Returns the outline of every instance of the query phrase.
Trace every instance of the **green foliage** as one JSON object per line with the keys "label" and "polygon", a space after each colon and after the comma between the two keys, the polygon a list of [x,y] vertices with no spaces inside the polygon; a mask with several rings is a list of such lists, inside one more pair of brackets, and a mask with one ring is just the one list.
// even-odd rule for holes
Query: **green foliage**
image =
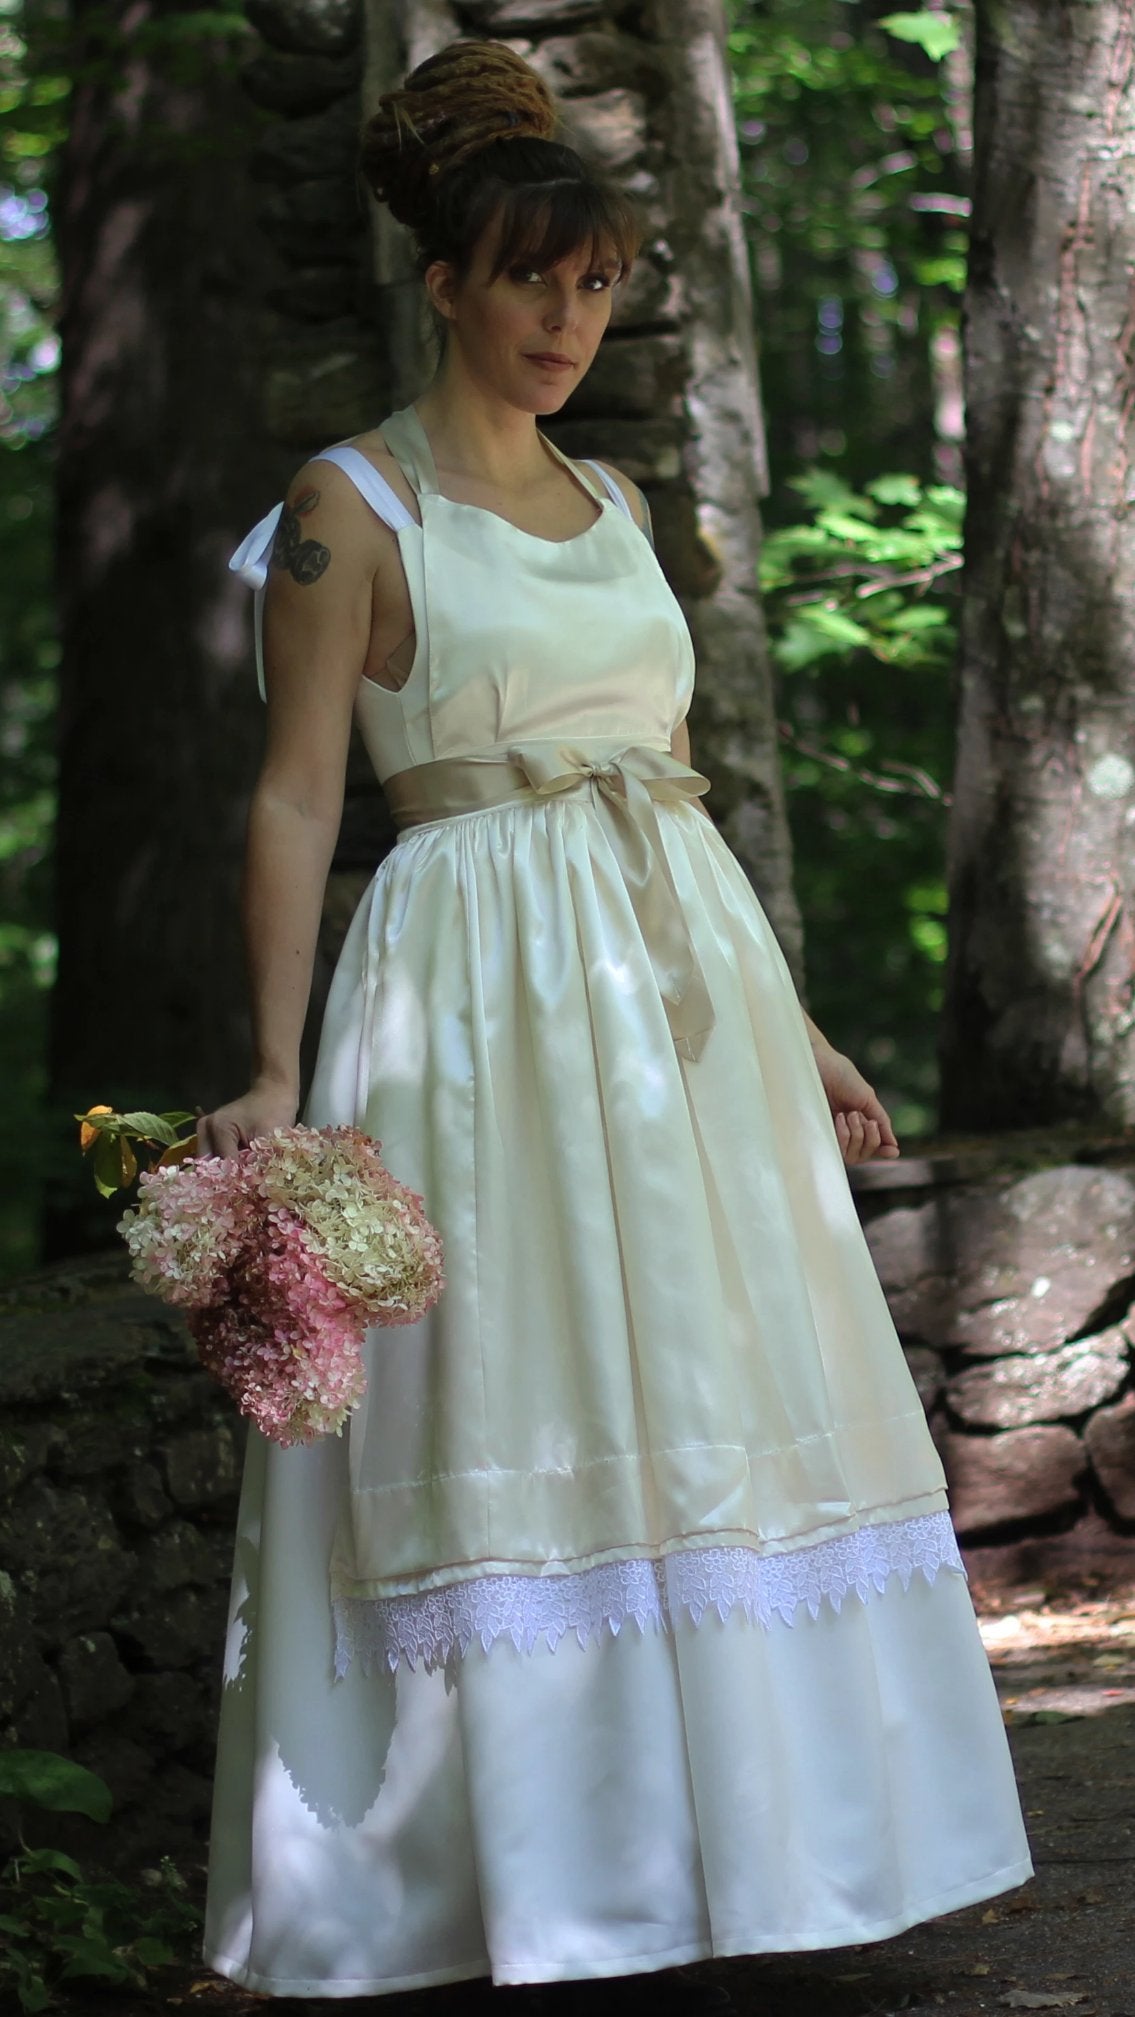
{"label": "green foliage", "polygon": [[[945,955],[944,814],[949,800],[942,781],[952,744],[952,697],[948,673],[955,647],[963,497],[949,485],[923,485],[906,473],[879,477],[858,493],[829,471],[811,468],[790,481],[808,510],[805,519],[770,533],[760,565],[771,648],[780,676],[781,737],[800,888],[805,902],[816,1018],[886,1087],[899,1131],[924,1131],[931,1120],[935,1078],[929,1040],[938,1008]],[[899,1037],[922,1028],[927,1037],[900,1056]],[[862,1019],[850,1036],[838,1023],[850,1006]]]}
{"label": "green foliage", "polygon": [[932,60],[939,61],[960,46],[957,20],[948,14],[922,11],[917,13],[901,13],[881,18],[878,25],[900,40],[921,46]]}
{"label": "green foliage", "polygon": [[[110,1197],[133,1182],[138,1173],[138,1161],[132,1144],[139,1143],[149,1154],[148,1168],[166,1167],[190,1157],[197,1150],[193,1114],[177,1109],[161,1113],[143,1110],[118,1113],[109,1105],[98,1105],[74,1117],[80,1121],[80,1142],[83,1153],[90,1153],[96,1187],[102,1197]],[[187,1123],[191,1129],[187,1136],[178,1132]]]}
{"label": "green foliage", "polygon": [[953,436],[936,434],[936,407],[950,405],[941,359],[957,359],[959,294],[964,283],[969,173],[963,145],[970,107],[957,99],[965,76],[951,60],[971,32],[968,7],[874,18],[855,0],[729,0],[730,42],[772,484],[763,508],[767,539],[761,572],[774,648],[797,889],[805,921],[810,1008],[822,1027],[871,1075],[904,1134],[931,1127],[936,1101],[935,1031],[944,947],[944,780],[952,769],[953,703],[951,679],[961,548],[960,398],[953,396]]}
{"label": "green foliage", "polygon": [[[176,1943],[197,1929],[201,1915],[187,1897],[185,1883],[169,1857],[151,1874],[151,1897],[143,1898],[135,1887],[113,1878],[88,1878],[74,1858],[54,1849],[31,1849],[23,1844],[0,1878],[0,1984],[11,1984],[23,2012],[52,2011],[58,2000],[55,1991],[64,1983],[80,1980],[145,1990],[150,1971],[177,1959]],[[75,1812],[103,1824],[113,1811],[110,1790],[101,1778],[58,1754],[28,1750],[0,1752],[0,1796],[49,1810]]]}

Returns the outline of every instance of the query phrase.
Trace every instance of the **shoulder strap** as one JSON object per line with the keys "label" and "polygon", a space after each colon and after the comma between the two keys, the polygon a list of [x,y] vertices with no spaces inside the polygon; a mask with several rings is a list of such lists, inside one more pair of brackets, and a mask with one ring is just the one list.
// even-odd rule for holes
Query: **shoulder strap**
{"label": "shoulder strap", "polygon": [[[283,507],[278,503],[252,530],[230,558],[228,566],[254,593],[254,624],[258,688],[262,699],[266,698],[263,659],[263,603],[272,548]],[[362,453],[345,443],[333,447],[310,459],[331,461],[345,473],[378,517],[394,530],[417,522],[379,473]]]}
{"label": "shoulder strap", "polygon": [[386,481],[362,453],[349,445],[343,444],[329,448],[311,460],[332,462],[343,471],[378,517],[393,530],[417,522]]}
{"label": "shoulder strap", "polygon": [[582,465],[594,471],[603,484],[609,495],[623,514],[634,522],[633,515],[627,500],[621,488],[602,466],[590,458],[581,458]]}
{"label": "shoulder strap", "polygon": [[639,527],[623,490],[600,464],[588,458],[585,465],[594,470],[605,486],[612,499],[628,519],[643,531],[653,549],[654,543],[651,515],[648,503],[644,494],[639,492],[644,514],[644,527]]}

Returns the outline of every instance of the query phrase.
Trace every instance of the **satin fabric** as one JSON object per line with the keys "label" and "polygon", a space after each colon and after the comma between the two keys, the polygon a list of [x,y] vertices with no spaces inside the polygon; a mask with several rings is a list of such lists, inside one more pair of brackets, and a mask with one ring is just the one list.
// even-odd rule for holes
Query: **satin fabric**
{"label": "satin fabric", "polygon": [[714,1022],[713,1008],[670,873],[654,809],[654,800],[675,803],[708,791],[710,781],[666,752],[642,746],[590,748],[582,740],[573,744],[541,742],[512,744],[503,758],[445,759],[388,777],[384,788],[390,809],[400,828],[501,803],[516,804],[594,785],[619,817],[611,829],[612,844],[618,838],[622,873],[640,934],[652,965],[674,1039],[683,1056],[697,1060]]}
{"label": "satin fabric", "polygon": [[621,1975],[722,1955],[813,1949],[876,1940],[1023,1882],[1031,1868],[995,1694],[963,1578],[947,1573],[875,1596],[765,1631],[737,1615],[643,1636],[633,1625],[582,1650],[572,1639],[526,1654],[500,1642],[487,1655],[474,1646],[456,1671],[333,1674],[325,1565],[342,1477],[338,1442],[282,1452],[253,1437],[245,1475],[225,1670],[221,1751],[214,1804],[204,1957],[220,1974],[274,1996],[355,1997],[490,1975],[500,1984]]}
{"label": "satin fabric", "polygon": [[[418,568],[407,576],[420,648],[407,684],[395,693],[364,682],[358,713],[376,768],[408,805],[443,758],[493,769],[519,747],[537,784],[556,784],[569,745],[594,766],[575,786],[406,826],[354,918],[328,1002],[308,1118],[353,1120],[381,1140],[389,1167],[421,1194],[446,1243],[447,1291],[420,1325],[370,1334],[368,1395],[347,1432],[351,1494],[336,1536],[331,1578],[336,1597],[383,1597],[478,1573],[574,1565],[713,1541],[775,1548],[822,1540],[865,1519],[912,1517],[945,1505],[943,1473],[864,1243],[792,980],[748,880],[713,824],[689,799],[651,798],[653,877],[628,864],[627,819],[597,774],[636,747],[674,773],[669,742],[689,703],[694,673],[688,627],[645,538],[606,498],[586,532],[562,544],[532,538],[494,514],[442,498],[421,424],[408,408],[382,427],[419,495]],[[695,1062],[676,1048],[642,910],[646,881],[675,909],[714,1020]],[[383,730],[395,717],[421,762],[396,768]]]}
{"label": "satin fabric", "polygon": [[[523,795],[408,823],[358,906],[332,983],[305,1120],[365,1127],[397,1176],[421,1193],[445,1240],[447,1288],[423,1323],[369,1334],[367,1397],[338,1440],[282,1451],[250,1430],[219,1741],[204,1957],[219,1971],[270,1993],[346,1996],[491,1972],[501,1982],[626,1972],[698,1956],[866,1940],[1021,1881],[1029,1863],[1001,1724],[962,1576],[951,1570],[766,1628],[741,1614],[523,1652],[504,1639],[439,1670],[335,1671],[333,1600],[365,1604],[496,1574],[535,1577],[716,1546],[778,1554],[943,1510],[945,1481],[864,1241],[793,983],[747,877],[692,795],[630,803],[628,752],[673,775],[670,740],[689,707],[694,671],[689,631],[644,536],[606,495],[583,534],[551,543],[440,495],[423,428],[409,408],[382,429],[417,493],[421,520],[396,525],[416,625],[416,660],[400,691],[362,683],[357,714],[377,774],[421,812],[424,766],[482,764],[497,778],[524,752]],[[713,1015],[692,1058],[668,1019],[698,975]]]}

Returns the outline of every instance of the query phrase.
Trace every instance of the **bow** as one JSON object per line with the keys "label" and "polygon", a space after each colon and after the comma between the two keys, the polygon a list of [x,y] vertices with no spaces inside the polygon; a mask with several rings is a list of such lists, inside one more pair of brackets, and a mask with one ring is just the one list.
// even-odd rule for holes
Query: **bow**
{"label": "bow", "polygon": [[633,910],[646,945],[677,1050],[691,1061],[699,1057],[716,1018],[671,872],[654,807],[655,800],[674,803],[700,796],[710,788],[710,781],[666,752],[636,744],[599,757],[578,745],[535,741],[509,745],[506,757],[523,771],[528,784],[541,798],[589,786],[596,788],[616,817],[612,837]]}

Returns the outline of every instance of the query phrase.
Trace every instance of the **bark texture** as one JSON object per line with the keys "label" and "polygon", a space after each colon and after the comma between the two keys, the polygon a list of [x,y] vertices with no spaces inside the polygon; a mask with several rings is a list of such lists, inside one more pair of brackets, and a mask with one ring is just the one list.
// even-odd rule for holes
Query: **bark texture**
{"label": "bark texture", "polygon": [[131,0],[131,4],[76,6],[79,63],[57,209],[63,283],[62,415],[59,440],[58,543],[62,633],[58,895],[60,963],[52,1033],[53,1106],[67,1132],[83,1201],[63,1178],[50,1216],[49,1252],[69,1252],[90,1238],[112,1238],[105,1206],[91,1217],[89,1170],[79,1170],[69,1113],[100,1099],[191,1107],[233,1096],[247,1075],[247,1032],[237,895],[247,797],[263,731],[249,657],[247,595],[225,568],[230,551],[278,486],[281,459],[259,427],[256,391],[261,243],[248,167],[255,123],[231,46],[162,35],[187,14],[183,0]]}
{"label": "bark texture", "polygon": [[962,628],[959,750],[949,848],[951,939],[942,1048],[944,1125],[982,1129],[1072,1118],[1135,1121],[1135,474],[1131,467],[1135,397],[1135,83],[1132,0],[1076,1],[1054,12],[1033,0],[977,1],[974,227],[964,326],[968,435],[967,595]]}

